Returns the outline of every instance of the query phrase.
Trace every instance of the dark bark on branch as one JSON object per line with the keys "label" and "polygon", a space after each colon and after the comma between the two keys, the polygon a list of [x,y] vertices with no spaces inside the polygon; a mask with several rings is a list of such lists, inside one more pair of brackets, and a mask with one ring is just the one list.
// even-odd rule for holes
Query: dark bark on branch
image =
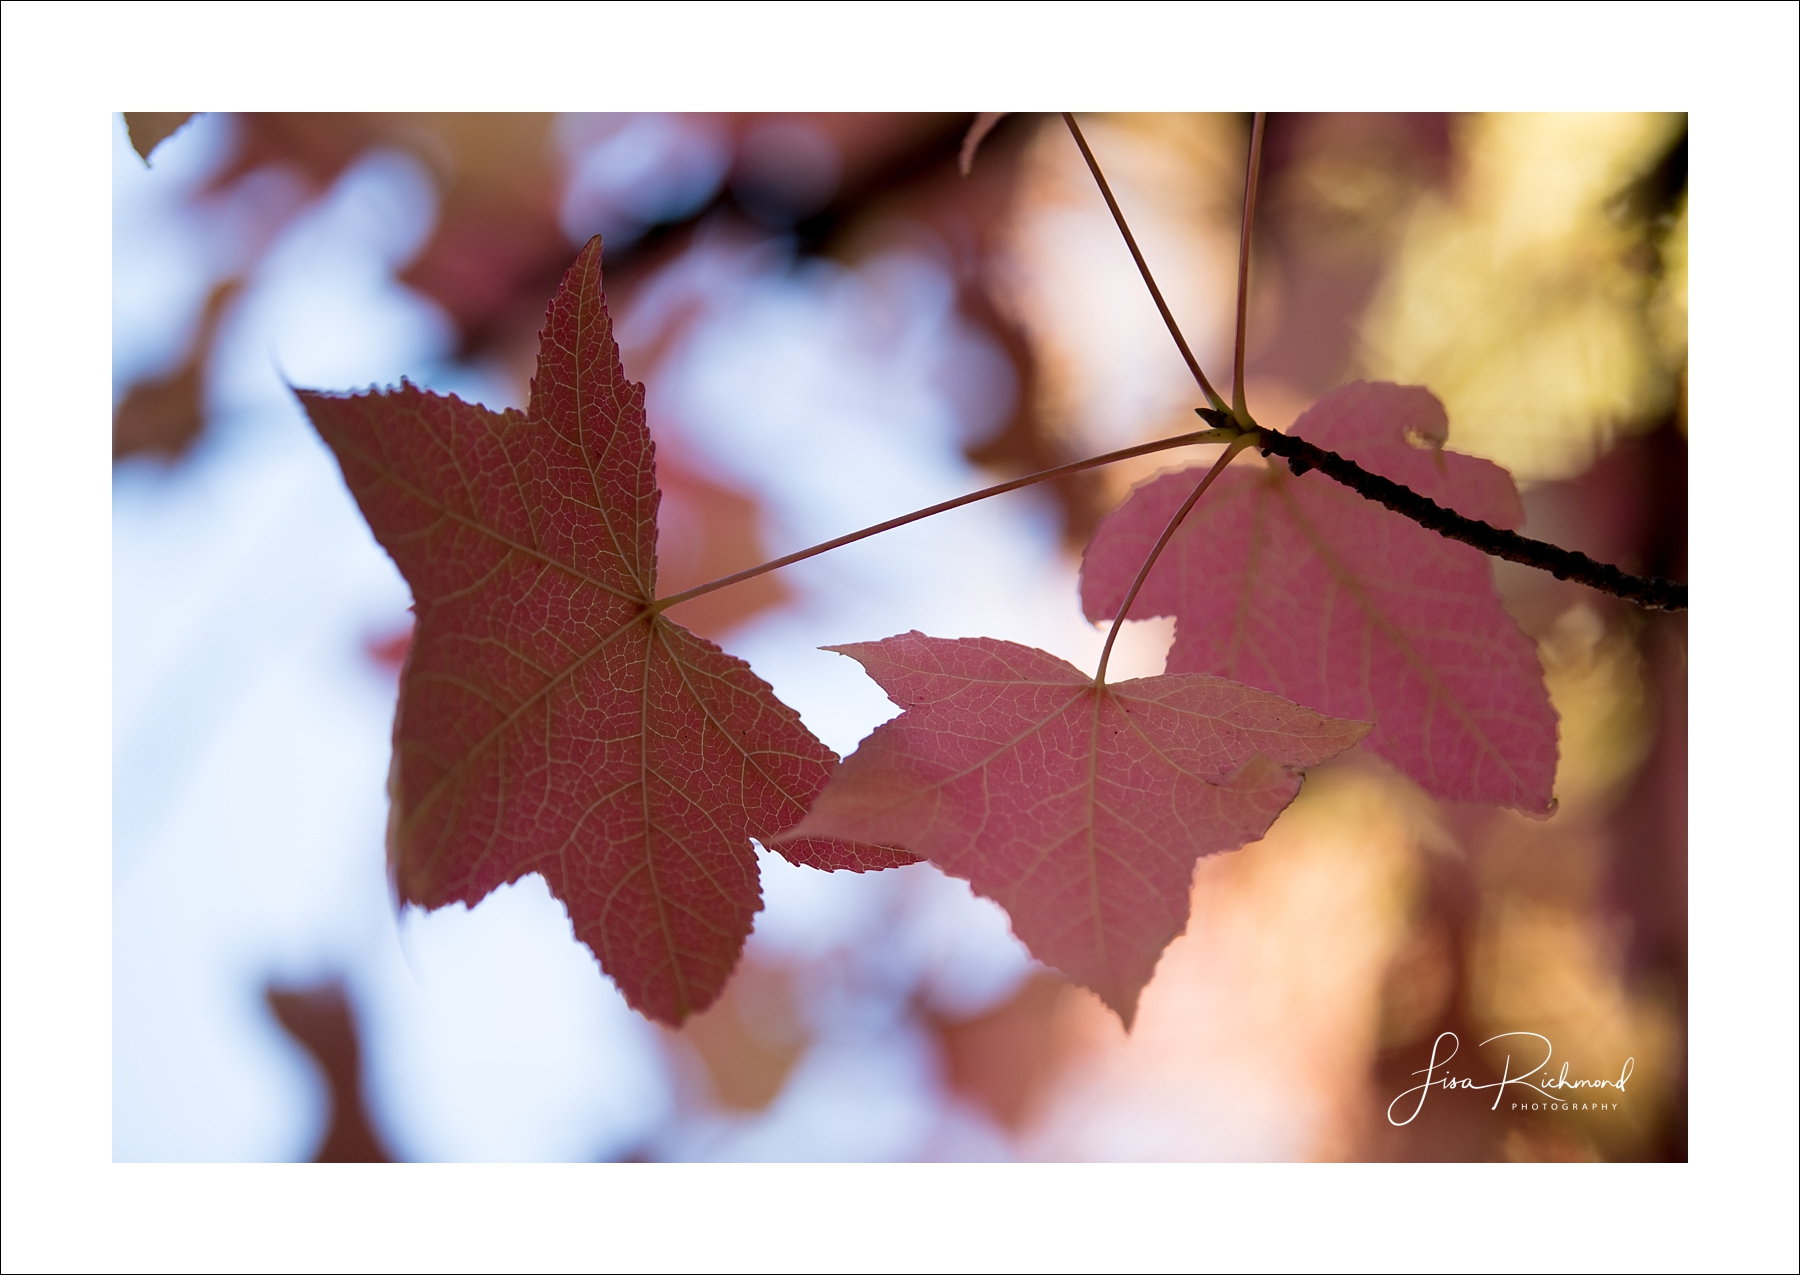
{"label": "dark bark on branch", "polygon": [[[1405,486],[1368,471],[1340,455],[1297,437],[1258,427],[1260,451],[1282,457],[1297,476],[1312,468],[1368,498],[1446,537],[1465,543],[1487,554],[1543,570],[1650,609],[1675,611],[1687,609],[1687,584],[1657,578],[1633,576],[1612,565],[1456,513]],[[1230,414],[1197,408],[1201,416],[1216,426],[1231,426]]]}

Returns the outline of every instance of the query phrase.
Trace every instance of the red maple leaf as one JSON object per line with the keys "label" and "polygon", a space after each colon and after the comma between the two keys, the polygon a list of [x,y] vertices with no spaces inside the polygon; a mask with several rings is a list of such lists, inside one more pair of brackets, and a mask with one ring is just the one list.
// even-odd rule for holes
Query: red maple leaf
{"label": "red maple leaf", "polygon": [[[1502,606],[1486,556],[1470,546],[1444,538],[1313,471],[1294,476],[1284,465],[1228,468],[1192,511],[1151,571],[1131,616],[1174,615],[1177,633],[1166,663],[1171,672],[1215,674],[1253,685],[1331,715],[1374,722],[1366,745],[1438,797],[1513,806],[1536,814],[1551,808],[1558,728],[1534,645]],[[1442,404],[1424,388],[1357,382],[1333,390],[1300,417],[1290,431],[1463,514],[1508,529],[1523,523],[1521,502],[1508,472],[1490,462],[1442,450],[1448,427]],[[1110,619],[1175,509],[1194,487],[1192,474],[1178,471],[1147,482],[1101,524],[1084,556],[1081,598],[1090,619]]]}
{"label": "red maple leaf", "polygon": [[1361,739],[1367,724],[1332,719],[1265,692],[1210,676],[1166,675],[1095,687],[1094,679],[1047,652],[991,638],[939,639],[916,633],[830,648],[855,658],[905,712],[867,737],[788,837],[825,837],[902,846],[928,858],[1007,908],[1015,932],[1035,956],[1096,992],[1128,1025],[1162,950],[1186,925],[1193,868],[1198,857],[1257,840],[1300,790],[1298,768],[1323,762]]}
{"label": "red maple leaf", "polygon": [[[549,308],[528,410],[499,412],[411,387],[346,396],[300,391],[300,400],[338,460],[364,516],[411,586],[418,620],[404,670],[395,729],[388,855],[401,900],[429,907],[476,902],[498,886],[537,871],[568,908],[576,932],[637,1010],[673,1024],[714,1000],[734,966],[761,900],[752,836],[766,840],[799,820],[837,760],[748,667],[660,614],[655,606],[658,489],[641,385],[625,378],[602,293],[600,239],[593,239],[571,268]],[[863,869],[912,861],[902,852],[797,839],[781,847],[790,860],[815,867]]]}

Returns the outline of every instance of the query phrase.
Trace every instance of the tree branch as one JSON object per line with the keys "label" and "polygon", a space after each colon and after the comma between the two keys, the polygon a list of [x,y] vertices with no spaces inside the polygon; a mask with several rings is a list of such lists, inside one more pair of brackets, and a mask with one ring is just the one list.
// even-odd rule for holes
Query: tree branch
{"label": "tree branch", "polygon": [[[1366,470],[1346,458],[1296,437],[1257,426],[1258,446],[1263,453],[1281,456],[1296,476],[1313,468],[1373,501],[1445,537],[1467,544],[1487,554],[1533,567],[1651,609],[1674,611],[1687,609],[1687,585],[1658,578],[1635,576],[1576,552],[1531,539],[1482,521],[1461,516],[1403,485]],[[1195,409],[1207,422],[1226,428],[1234,423],[1229,414],[1207,409]]]}

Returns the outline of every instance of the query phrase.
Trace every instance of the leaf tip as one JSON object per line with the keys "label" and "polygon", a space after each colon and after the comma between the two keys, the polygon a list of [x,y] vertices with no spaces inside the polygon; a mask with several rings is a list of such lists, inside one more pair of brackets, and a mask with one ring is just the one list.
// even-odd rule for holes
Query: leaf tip
{"label": "leaf tip", "polygon": [[1103,1003],[1118,1019],[1125,1034],[1129,1036],[1134,1028],[1141,992],[1141,987],[1126,993],[1098,993]]}
{"label": "leaf tip", "polygon": [[193,112],[122,112],[131,146],[146,168],[150,167],[151,157],[164,141],[191,121],[197,113]]}

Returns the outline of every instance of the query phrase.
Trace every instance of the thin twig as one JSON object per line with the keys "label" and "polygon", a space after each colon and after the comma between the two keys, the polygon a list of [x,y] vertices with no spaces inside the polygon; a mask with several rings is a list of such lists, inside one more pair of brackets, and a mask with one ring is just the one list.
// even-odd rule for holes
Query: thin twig
{"label": "thin twig", "polygon": [[1233,414],[1239,424],[1247,428],[1253,424],[1247,409],[1245,378],[1248,290],[1252,230],[1255,212],[1266,118],[1266,112],[1257,112],[1254,116],[1247,166],[1238,263],[1234,360]]}
{"label": "thin twig", "polygon": [[1230,425],[1157,440],[1047,469],[897,517],[657,600],[651,609],[658,612],[703,595],[869,537],[942,513],[1031,485],[1130,458],[1185,446],[1232,442],[1242,435],[1235,425]]}
{"label": "thin twig", "polygon": [[[1266,454],[1283,455],[1296,475],[1312,468],[1436,532],[1496,556],[1529,565],[1648,607],[1672,610],[1686,609],[1686,584],[1629,575],[1615,567],[1454,513],[1404,486],[1362,469],[1347,459],[1295,437],[1252,425],[1244,430],[1207,381],[1170,312],[1103,175],[1071,114],[1063,115],[1092,172],[1169,330],[1213,408],[1195,410],[1215,428],[1154,441],[1055,467],[900,516],[657,600],[646,613],[659,613],[675,605],[901,526],[1040,482],[1122,460],[1184,446],[1225,442],[1231,445],[1174,517],[1147,559],[1119,611],[1102,652],[1095,684],[1103,685],[1105,669],[1123,619],[1158,556],[1194,504],[1229,461],[1245,446],[1256,445]],[[1238,398],[1242,398],[1242,329],[1245,250],[1240,263]],[[1260,153],[1261,115],[1253,129],[1251,170],[1252,182]],[[1246,191],[1245,248],[1253,205],[1253,193]]]}
{"label": "thin twig", "polygon": [[[1253,212],[1254,185],[1259,165],[1263,115],[1259,114],[1253,128],[1240,259],[1239,314],[1236,369],[1238,412],[1228,409],[1206,381],[1167,306],[1094,157],[1071,114],[1063,115],[1179,348],[1213,406],[1195,410],[1212,425],[1228,430],[1235,426],[1248,430],[1263,453],[1284,456],[1295,475],[1314,468],[1362,495],[1438,533],[1495,556],[1536,568],[1651,609],[1686,610],[1687,585],[1657,578],[1634,576],[1581,554],[1458,515],[1405,486],[1369,472],[1345,458],[1300,439],[1255,425],[1249,418],[1242,401],[1249,231]],[[1103,669],[1119,624],[1116,620],[1099,666]],[[1148,563],[1139,578],[1147,577]]]}
{"label": "thin twig", "polygon": [[1208,380],[1179,327],[1157,284],[1098,163],[1087,143],[1072,113],[1064,112],[1063,117],[1091,172],[1139,270],[1179,350],[1208,401],[1218,410],[1228,410],[1224,401]]}
{"label": "thin twig", "polygon": [[1257,435],[1253,432],[1239,435],[1218,459],[1171,519],[1149,553],[1120,605],[1103,648],[1095,677],[1096,688],[1104,687],[1106,670],[1114,644],[1131,606],[1146,580],[1153,565],[1198,500],[1240,451],[1256,442]]}

